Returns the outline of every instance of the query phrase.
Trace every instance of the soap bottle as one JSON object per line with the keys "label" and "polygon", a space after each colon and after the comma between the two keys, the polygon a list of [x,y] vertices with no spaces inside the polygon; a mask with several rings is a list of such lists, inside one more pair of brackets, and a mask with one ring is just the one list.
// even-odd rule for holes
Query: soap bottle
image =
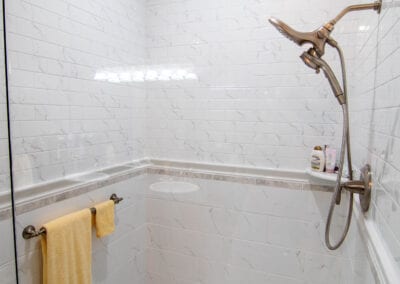
{"label": "soap bottle", "polygon": [[336,150],[328,147],[325,152],[326,156],[326,172],[330,173],[334,173],[335,172],[336,162]]}
{"label": "soap bottle", "polygon": [[314,171],[318,172],[322,172],[324,171],[325,163],[325,157],[324,152],[321,146],[315,146],[311,154],[311,169]]}

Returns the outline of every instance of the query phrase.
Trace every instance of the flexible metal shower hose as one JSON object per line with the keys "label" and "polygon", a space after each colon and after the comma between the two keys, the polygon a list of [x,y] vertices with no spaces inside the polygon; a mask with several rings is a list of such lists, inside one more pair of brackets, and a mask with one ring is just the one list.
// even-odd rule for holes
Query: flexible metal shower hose
{"label": "flexible metal shower hose", "polygon": [[343,53],[340,47],[337,45],[333,47],[337,49],[340,59],[342,72],[343,90],[346,102],[346,103],[342,105],[343,119],[343,127],[341,147],[340,154],[340,163],[336,181],[336,185],[331,199],[329,211],[326,224],[325,233],[325,240],[327,247],[331,250],[335,250],[341,246],[345,239],[349,230],[351,222],[353,207],[353,201],[354,195],[351,191],[350,196],[348,211],[345,228],[339,240],[336,244],[332,244],[330,240],[330,232],[334,210],[338,196],[341,192],[341,182],[343,171],[345,155],[346,148],[347,150],[347,159],[348,165],[349,179],[352,180],[353,178],[352,171],[351,154],[350,143],[349,120],[348,102],[347,95],[347,87],[346,70],[344,58]]}

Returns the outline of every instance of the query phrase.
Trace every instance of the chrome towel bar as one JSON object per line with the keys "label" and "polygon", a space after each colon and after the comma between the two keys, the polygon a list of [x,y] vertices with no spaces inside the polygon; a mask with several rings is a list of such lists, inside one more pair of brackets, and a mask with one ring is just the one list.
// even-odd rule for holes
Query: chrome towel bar
{"label": "chrome towel bar", "polygon": [[[33,225],[27,225],[29,226],[25,227],[22,233],[23,238],[25,239],[29,239],[42,235],[46,233],[46,229],[43,227],[41,227],[37,232],[36,229]],[[117,204],[123,200],[123,198],[118,197],[115,193],[110,196],[110,200],[113,200],[115,204]],[[96,210],[93,206],[90,210],[92,214],[96,214]]]}

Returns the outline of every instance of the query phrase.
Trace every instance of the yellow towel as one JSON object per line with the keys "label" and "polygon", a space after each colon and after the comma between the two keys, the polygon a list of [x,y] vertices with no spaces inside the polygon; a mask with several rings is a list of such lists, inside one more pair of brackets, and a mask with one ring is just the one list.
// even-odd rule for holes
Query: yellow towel
{"label": "yellow towel", "polygon": [[96,236],[100,238],[106,236],[110,234],[115,231],[114,214],[114,208],[115,206],[114,201],[110,200],[99,204],[95,206],[96,212],[94,219],[95,219]]}
{"label": "yellow towel", "polygon": [[43,284],[92,284],[91,265],[91,213],[89,209],[85,209],[59,218],[44,225],[46,231],[46,235],[42,237],[43,273]]}

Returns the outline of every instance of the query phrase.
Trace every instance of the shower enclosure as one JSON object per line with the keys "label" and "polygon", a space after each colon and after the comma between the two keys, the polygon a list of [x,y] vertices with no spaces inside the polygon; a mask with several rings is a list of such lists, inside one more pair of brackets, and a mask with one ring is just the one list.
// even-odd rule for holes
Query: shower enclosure
{"label": "shower enclosure", "polygon": [[[278,16],[297,29],[306,31],[314,29],[348,5],[359,4],[356,0],[325,1],[317,0],[252,1],[122,0],[5,0],[6,46],[0,57],[1,100],[0,239],[0,283],[38,284],[43,282],[40,236],[28,238],[23,232],[26,227],[37,233],[46,222],[106,200],[114,193],[123,198],[115,210],[115,232],[106,238],[92,237],[92,283],[178,284],[345,283],[351,284],[394,283],[399,271],[400,244],[398,195],[399,157],[398,95],[399,11],[395,1],[384,1],[379,17],[370,11],[349,14],[335,28],[335,38],[341,45],[348,63],[350,124],[355,178],[364,164],[372,165],[373,192],[369,211],[365,215],[356,199],[347,238],[337,250],[331,251],[325,246],[325,228],[336,175],[308,173],[311,148],[318,145],[340,149],[342,128],[340,109],[327,81],[296,58],[304,49],[288,43],[266,20],[272,15]],[[332,243],[337,244],[345,228],[351,193],[342,190],[340,205],[336,205],[330,230]],[[326,50],[324,58],[338,75],[341,60],[336,53]],[[3,53],[7,55],[8,69],[4,67]],[[6,99],[6,73],[8,77],[8,103]]]}
{"label": "shower enclosure", "polygon": [[4,28],[3,23],[3,6],[0,4],[0,15],[2,20],[0,22],[0,30],[2,36],[0,42],[0,236],[0,269],[1,281],[5,283],[14,283],[16,280],[16,267],[14,245],[14,231],[12,211],[12,199],[10,167],[9,144],[9,120],[7,102],[8,98],[6,90],[5,57],[3,35]]}

